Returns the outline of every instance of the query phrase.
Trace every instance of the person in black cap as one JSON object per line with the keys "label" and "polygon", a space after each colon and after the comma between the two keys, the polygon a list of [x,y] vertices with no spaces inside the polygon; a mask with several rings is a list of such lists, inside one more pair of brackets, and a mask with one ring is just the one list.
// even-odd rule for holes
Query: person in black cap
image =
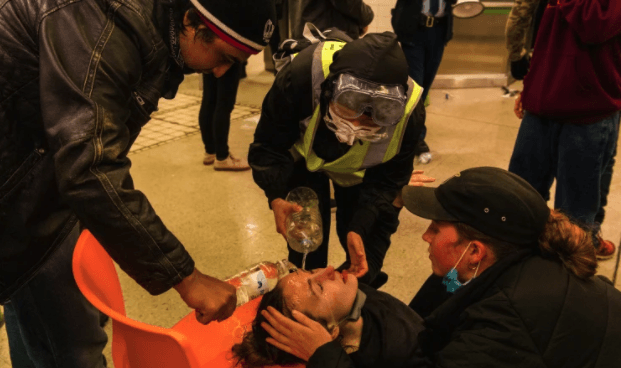
{"label": "person in black cap", "polygon": [[[559,212],[548,208],[546,203],[534,188],[518,176],[499,168],[479,167],[460,172],[436,188],[422,187],[405,187],[402,193],[406,208],[414,214],[433,221],[422,237],[428,243],[433,274],[443,278],[441,285],[450,296],[423,320],[425,328],[418,336],[419,360],[411,367],[615,367],[621,365],[621,353],[616,345],[621,337],[621,294],[604,276],[594,277],[597,265],[590,234]],[[308,361],[307,367],[354,367],[352,360],[311,321],[301,318],[303,325],[272,311],[276,331],[272,337],[293,354]],[[279,328],[284,321],[288,329]]]}
{"label": "person in black cap", "polygon": [[0,192],[0,304],[4,304],[12,367],[103,367],[105,363],[102,352],[108,338],[99,323],[99,312],[80,294],[71,272],[71,258],[81,227],[90,230],[122,269],[152,295],[161,294],[173,287],[202,323],[225,319],[233,313],[236,304],[235,287],[201,273],[181,243],[164,225],[143,193],[135,189],[129,171],[131,163],[127,156],[132,144],[162,97],[173,99],[185,73],[198,72],[222,75],[232,64],[242,62],[263,49],[273,32],[274,12],[271,0],[151,0],[99,1],[16,0],[0,4]]}
{"label": "person in black cap", "polygon": [[[298,207],[284,200],[291,189],[301,186],[309,187],[317,193],[323,225],[323,242],[317,250],[309,254],[305,264],[307,269],[326,268],[330,230],[330,180],[335,190],[337,235],[348,257],[338,270],[348,269],[364,283],[378,287],[386,282],[387,274],[380,273],[390,242],[390,236],[397,230],[399,209],[393,204],[402,187],[407,184],[413,169],[414,150],[419,126],[425,118],[424,107],[420,99],[422,89],[407,75],[407,63],[394,33],[371,34],[354,41],[340,31],[332,29],[329,37],[305,48],[280,70],[263,103],[262,112],[248,155],[255,182],[264,190],[274,214],[277,231],[284,236],[286,218]],[[289,247],[289,261],[301,268],[303,255]]]}

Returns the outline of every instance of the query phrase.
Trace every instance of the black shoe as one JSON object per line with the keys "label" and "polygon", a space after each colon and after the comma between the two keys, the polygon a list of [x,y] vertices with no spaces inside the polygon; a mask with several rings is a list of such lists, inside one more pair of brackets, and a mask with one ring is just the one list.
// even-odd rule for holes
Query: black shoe
{"label": "black shoe", "polygon": [[383,286],[387,282],[388,278],[388,276],[385,272],[381,271],[380,271],[373,281],[369,283],[369,287],[370,286],[376,290]]}

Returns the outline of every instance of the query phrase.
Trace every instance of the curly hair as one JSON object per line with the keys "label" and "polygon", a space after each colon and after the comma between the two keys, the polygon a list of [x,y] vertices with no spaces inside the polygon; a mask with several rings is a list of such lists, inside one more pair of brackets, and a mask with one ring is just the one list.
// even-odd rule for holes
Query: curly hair
{"label": "curly hair", "polygon": [[[551,210],[543,232],[539,237],[539,250],[542,256],[546,258],[559,260],[574,275],[582,279],[588,279],[596,273],[597,263],[591,232],[586,230],[570,220],[567,216],[556,210]],[[501,259],[519,250],[518,246],[510,243],[501,241],[484,234],[470,226],[463,223],[454,223],[457,232],[460,240],[478,240],[489,246],[496,259]]]}
{"label": "curly hair", "polygon": [[195,34],[194,38],[202,41],[207,44],[211,43],[218,37],[210,28],[206,27],[199,15],[198,10],[189,3],[182,13],[182,18],[187,12],[188,25],[183,27],[183,21],[179,22],[179,31],[184,34],[187,30],[188,27],[195,30]]}

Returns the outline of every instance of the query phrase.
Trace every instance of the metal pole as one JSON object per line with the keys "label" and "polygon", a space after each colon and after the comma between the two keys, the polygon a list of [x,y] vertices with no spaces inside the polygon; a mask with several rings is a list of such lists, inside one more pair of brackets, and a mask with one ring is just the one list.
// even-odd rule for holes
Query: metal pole
{"label": "metal pole", "polygon": [[[621,250],[617,249],[617,254],[615,268],[614,270],[612,282],[613,282],[613,286],[616,286],[616,281],[620,263],[621,257]],[[621,242],[617,244],[621,245]]]}

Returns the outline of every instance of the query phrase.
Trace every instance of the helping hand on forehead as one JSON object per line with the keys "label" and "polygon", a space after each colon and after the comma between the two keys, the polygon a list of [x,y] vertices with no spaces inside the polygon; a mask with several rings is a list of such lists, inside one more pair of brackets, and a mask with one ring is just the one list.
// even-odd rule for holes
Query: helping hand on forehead
{"label": "helping hand on forehead", "polygon": [[[340,330],[338,326],[347,319],[357,299],[351,294],[351,299],[347,297],[348,289],[353,288],[358,291],[357,283],[350,283],[354,278],[347,279],[348,275],[346,271],[340,274],[331,266],[326,268],[309,271],[297,270],[294,274],[287,276],[289,278],[282,287],[287,287],[287,292],[283,294],[291,311],[292,319],[288,317],[271,307],[260,312],[267,321],[260,324],[271,337],[266,339],[267,342],[306,361],[314,352],[320,346],[335,339],[338,335]],[[323,324],[312,319],[323,321]]]}
{"label": "helping hand on forehead", "polygon": [[268,309],[261,312],[269,323],[261,322],[261,326],[271,335],[265,340],[280,349],[306,361],[310,358],[319,347],[329,342],[333,339],[329,332],[319,323],[294,310],[292,314],[296,321],[288,318],[272,307],[268,307]]}

